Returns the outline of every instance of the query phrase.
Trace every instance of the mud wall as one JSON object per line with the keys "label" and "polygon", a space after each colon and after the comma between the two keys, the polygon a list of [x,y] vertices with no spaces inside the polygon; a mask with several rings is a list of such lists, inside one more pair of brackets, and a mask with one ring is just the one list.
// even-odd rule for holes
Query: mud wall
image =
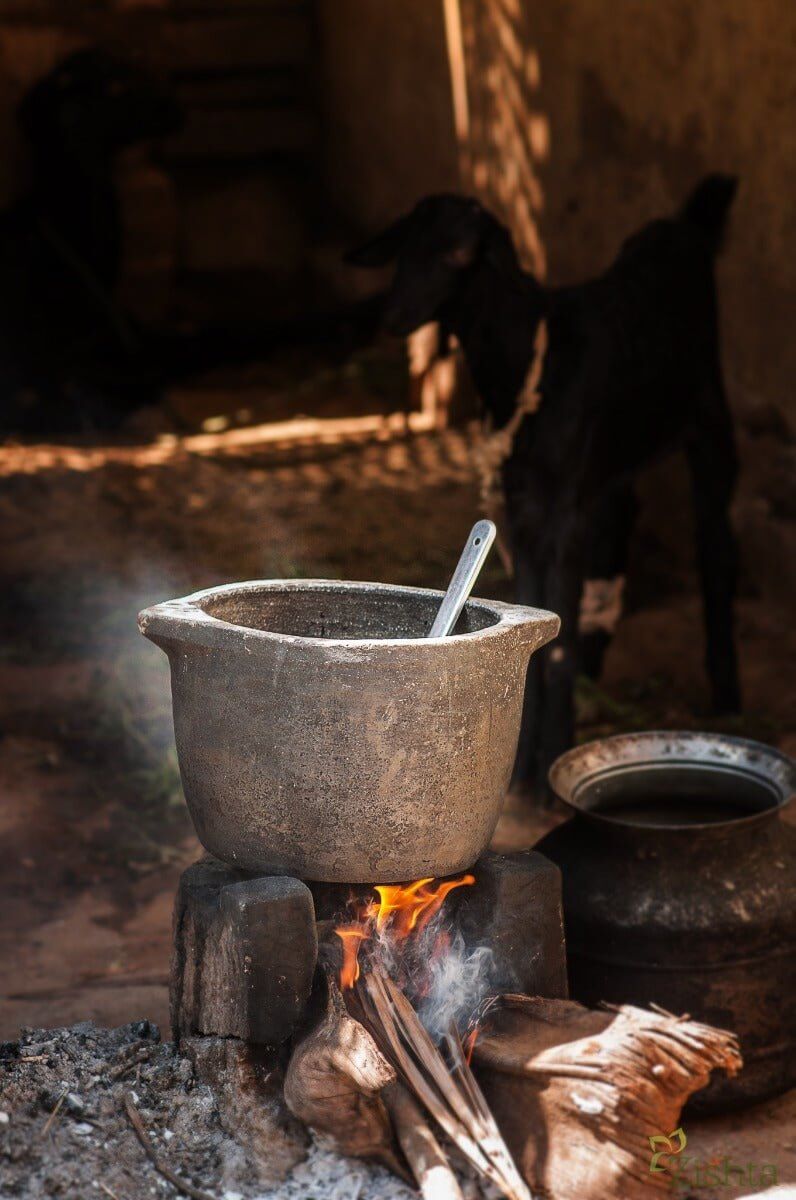
{"label": "mud wall", "polygon": [[426,192],[454,187],[457,179],[442,0],[400,0],[400,4],[370,0],[317,0],[315,12],[320,62],[319,85],[322,111],[325,175],[329,199],[355,225],[369,230],[387,221]]}
{"label": "mud wall", "polygon": [[308,0],[200,0],[0,0],[0,203],[9,203],[25,188],[28,152],[17,126],[16,108],[23,93],[71,51],[96,44],[124,56],[133,56],[170,79],[184,114],[183,128],[159,148],[156,162],[148,146],[125,153],[117,164],[126,229],[123,292],[126,302],[144,317],[168,306],[170,286],[176,273],[202,274],[263,272],[291,287],[301,285],[306,262],[318,140],[313,102],[312,10]]}
{"label": "mud wall", "polygon": [[[626,236],[650,217],[674,209],[699,177],[710,170],[730,171],[741,178],[730,236],[718,269],[727,382],[738,423],[744,476],[736,517],[745,547],[747,574],[778,594],[791,595],[796,584],[792,519],[796,516],[793,451],[787,440],[796,428],[796,337],[796,133],[796,6],[783,0],[617,0],[609,6],[596,0],[460,0],[470,103],[469,178],[472,186],[509,220],[529,262],[556,284],[586,278],[609,262]],[[326,123],[326,170],[331,193],[351,218],[370,231],[423,193],[456,183],[457,153],[452,121],[442,0],[406,0],[400,5],[369,4],[361,0],[318,0]],[[688,508],[685,480],[656,474],[655,490],[674,488]],[[668,537],[655,513],[656,538]]]}
{"label": "mud wall", "polygon": [[[610,6],[595,0],[462,0],[472,114],[482,143],[501,135],[501,115],[494,96],[484,95],[485,82],[495,75],[519,128],[525,120],[528,156],[540,178],[539,216],[551,280],[580,279],[608,262],[625,236],[645,219],[675,206],[699,175],[715,168],[737,173],[741,181],[730,242],[720,268],[728,362],[737,388],[782,407],[796,421],[796,396],[788,383],[796,374],[796,340],[789,335],[796,316],[796,7],[787,0],[658,0],[618,0]],[[321,46],[327,177],[332,196],[358,222],[371,228],[423,193],[457,182],[442,0],[405,0],[399,5],[370,4],[362,0],[318,0],[317,13]],[[502,168],[508,177],[516,170],[517,147]]]}

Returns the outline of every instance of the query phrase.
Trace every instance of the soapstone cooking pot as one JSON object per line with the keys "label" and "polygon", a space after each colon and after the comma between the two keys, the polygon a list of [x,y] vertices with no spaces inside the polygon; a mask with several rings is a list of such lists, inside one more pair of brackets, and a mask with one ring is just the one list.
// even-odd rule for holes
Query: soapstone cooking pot
{"label": "soapstone cooking pot", "polygon": [[275,580],[225,585],[147,608],[139,615],[140,632],[165,650],[170,660],[175,734],[185,796],[199,839],[213,855],[239,868],[329,882],[394,882],[453,873],[471,866],[486,849],[496,824],[516,753],[527,667],[531,654],[558,634],[559,618],[550,612],[483,600],[468,600],[453,636],[426,638],[443,593],[383,584],[312,580]]}

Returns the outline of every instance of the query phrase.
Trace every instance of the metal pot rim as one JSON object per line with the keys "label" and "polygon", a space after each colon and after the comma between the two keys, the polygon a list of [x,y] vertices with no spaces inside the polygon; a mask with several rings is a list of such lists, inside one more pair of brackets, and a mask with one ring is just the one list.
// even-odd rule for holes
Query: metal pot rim
{"label": "metal pot rim", "polygon": [[473,597],[466,604],[484,610],[495,618],[493,623],[475,631],[443,637],[381,638],[319,638],[258,629],[224,620],[206,611],[203,605],[210,599],[258,592],[359,591],[368,594],[382,592],[386,594],[442,598],[444,593],[439,590],[376,582],[316,579],[265,579],[223,584],[155,605],[141,611],[138,616],[139,631],[148,638],[178,640],[183,632],[187,641],[204,642],[206,637],[215,643],[245,640],[249,648],[252,643],[290,645],[310,649],[372,652],[381,649],[403,647],[416,651],[420,646],[432,652],[438,648],[503,636],[511,630],[530,635],[520,640],[538,647],[557,635],[560,624],[558,616],[550,611]]}
{"label": "metal pot rim", "polygon": [[776,796],[776,804],[748,815],[716,822],[687,824],[645,824],[644,828],[652,832],[685,831],[692,833],[717,830],[723,827],[739,828],[751,825],[778,813],[796,797],[796,762],[784,752],[754,740],[720,733],[683,730],[653,730],[611,736],[580,745],[561,755],[551,766],[548,777],[551,788],[559,799],[577,815],[604,827],[616,829],[639,828],[634,822],[586,808],[578,803],[578,794],[585,786],[607,776],[648,766],[687,766],[717,768],[767,784]]}

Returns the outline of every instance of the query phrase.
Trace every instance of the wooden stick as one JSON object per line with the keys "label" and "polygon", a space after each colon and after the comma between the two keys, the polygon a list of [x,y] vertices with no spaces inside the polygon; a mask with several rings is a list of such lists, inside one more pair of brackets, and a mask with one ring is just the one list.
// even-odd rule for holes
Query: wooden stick
{"label": "wooden stick", "polygon": [[127,1093],[124,1099],[126,1111],[139,1141],[157,1172],[177,1189],[194,1200],[215,1200],[209,1194],[195,1187],[183,1179],[160,1161],[154,1146],[144,1125],[131,1094]]}
{"label": "wooden stick", "polygon": [[418,1067],[424,1073],[428,1073],[436,1086],[442,1100],[449,1108],[456,1119],[472,1140],[478,1145],[483,1131],[480,1127],[474,1125],[472,1113],[466,1101],[455,1084],[443,1061],[430,1041],[431,1051],[427,1045],[420,1044],[413,1038],[414,1030],[410,1028],[399,1018],[397,1022],[398,1028],[405,1040],[416,1056]]}
{"label": "wooden stick", "polygon": [[68,1089],[65,1088],[61,1094],[55,1106],[50,1114],[42,1131],[41,1136],[45,1136],[56,1119],[60,1111],[66,1097],[68,1093]]}
{"label": "wooden stick", "polygon": [[383,1089],[381,1094],[390,1116],[396,1136],[424,1200],[463,1200],[462,1193],[455,1175],[445,1155],[417,1103],[403,1084],[395,1082]]}
{"label": "wooden stick", "polygon": [[[458,1078],[463,1084],[461,1094],[456,1086],[458,1080],[445,1073],[452,1086],[451,1091],[462,1104],[457,1104],[457,1111],[463,1111],[468,1132],[474,1138],[500,1180],[499,1185],[507,1196],[530,1200],[530,1194],[510,1155],[487,1104],[470,1070],[456,1029],[452,1026],[447,1037],[451,1043]],[[411,1005],[390,979],[386,977],[384,985],[391,1000],[400,1010],[413,1038],[419,1039],[426,1053],[432,1054],[432,1060],[444,1070],[444,1061],[425,1030]]]}
{"label": "wooden stick", "polygon": [[487,1102],[470,1068],[455,1024],[451,1023],[447,1037],[457,1076],[463,1083],[465,1092],[471,1099],[473,1107],[478,1113],[487,1130],[487,1134],[482,1144],[488,1156],[498,1168],[514,1193],[520,1194],[525,1185],[508,1150]]}
{"label": "wooden stick", "polygon": [[120,1078],[128,1071],[144,1062],[152,1053],[155,1047],[151,1045],[139,1049],[136,1053],[125,1061],[111,1068],[107,1073],[107,1078],[111,1080],[116,1080]]}
{"label": "wooden stick", "polygon": [[372,1004],[363,1003],[373,1033],[387,1057],[418,1099],[447,1135],[480,1172],[489,1178],[490,1165],[455,1115],[404,1048],[394,1024],[389,1007],[378,993],[372,990],[371,974],[366,979],[362,993]]}
{"label": "wooden stick", "polygon": [[[417,1017],[413,1008],[388,977],[383,977],[381,981],[389,1000],[400,1019],[400,1025],[407,1037],[416,1047],[424,1067],[428,1068],[442,1093],[449,1101],[455,1113],[465,1126],[471,1125],[473,1115],[469,1106],[452,1083],[450,1074],[429,1035]],[[473,1131],[477,1138],[482,1131],[478,1129]]]}
{"label": "wooden stick", "polygon": [[389,978],[378,971],[370,971],[360,979],[357,990],[360,1003],[374,1035],[404,1081],[433,1118],[478,1171],[497,1186],[509,1200],[531,1200],[530,1194],[511,1157],[488,1107],[467,1064],[458,1034],[449,1036],[455,1073],[451,1072],[408,1001]]}

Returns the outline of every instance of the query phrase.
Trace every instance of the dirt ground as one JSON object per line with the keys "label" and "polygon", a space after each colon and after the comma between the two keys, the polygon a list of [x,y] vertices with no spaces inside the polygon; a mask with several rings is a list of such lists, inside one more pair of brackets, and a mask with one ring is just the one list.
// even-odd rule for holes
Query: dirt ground
{"label": "dirt ground", "polygon": [[[444,586],[478,506],[471,452],[474,432],[465,430],[333,445],[217,447],[212,453],[189,452],[168,429],[153,440],[85,439],[64,446],[0,446],[0,854],[0,959],[6,966],[0,1001],[0,1037],[16,1037],[20,1026],[57,1026],[88,1019],[114,1026],[145,1016],[166,1027],[171,903],[178,875],[200,852],[183,806],[173,748],[166,658],[136,632],[135,613],[148,604],[222,581],[273,576],[345,577]],[[739,625],[746,717],[723,725],[707,717],[696,580],[686,581],[639,605],[621,622],[600,688],[583,686],[579,697],[580,737],[653,726],[725,728],[796,750],[795,635],[787,616],[751,593],[740,598]],[[499,848],[532,844],[552,818],[513,804],[497,831]],[[494,555],[478,586],[481,593],[510,599],[511,586]],[[329,387],[324,415],[339,408]]]}

